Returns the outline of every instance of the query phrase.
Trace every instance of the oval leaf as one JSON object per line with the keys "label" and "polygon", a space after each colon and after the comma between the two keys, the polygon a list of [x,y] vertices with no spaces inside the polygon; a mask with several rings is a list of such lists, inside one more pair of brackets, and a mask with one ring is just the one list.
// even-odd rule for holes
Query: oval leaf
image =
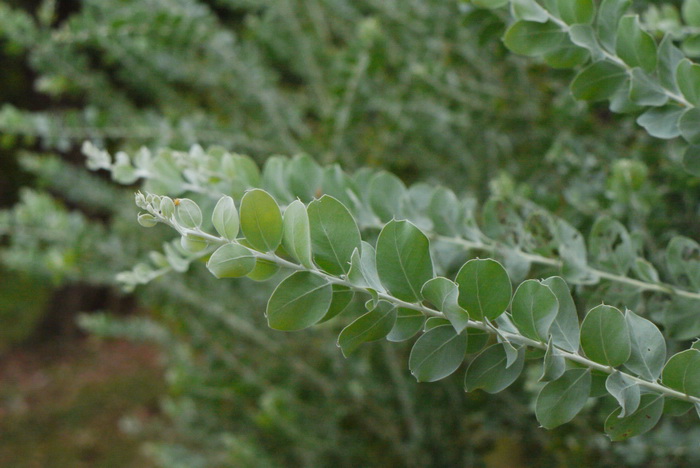
{"label": "oval leaf", "polygon": [[310,269],[314,268],[311,256],[311,242],[309,218],[304,204],[299,200],[295,200],[285,209],[283,220],[283,245],[286,251],[296,260],[302,265]]}
{"label": "oval leaf", "polygon": [[310,203],[307,209],[310,225],[310,229],[313,257],[317,265],[329,273],[336,275],[347,274],[350,268],[350,262],[353,251],[361,247],[361,238],[356,222],[346,207],[336,199],[325,194],[319,199]]}
{"label": "oval leaf", "polygon": [[512,312],[512,320],[520,332],[527,337],[542,342],[547,340],[549,329],[556,317],[558,310],[559,304],[556,296],[548,286],[535,280],[528,280],[520,284],[514,295],[511,308]]}
{"label": "oval leaf", "polygon": [[502,314],[510,303],[512,292],[512,286],[507,272],[500,263],[492,259],[473,259],[464,264],[458,273],[456,279],[459,289],[458,303],[468,312],[469,316],[476,320],[481,320],[485,317],[493,320]]}
{"label": "oval leaf", "polygon": [[641,396],[639,407],[634,413],[624,418],[620,418],[621,408],[618,408],[609,415],[605,422],[605,431],[612,441],[621,441],[644,433],[652,429],[658,422],[663,412],[664,404],[664,400],[663,396],[655,394],[646,394]]}
{"label": "oval leaf", "polygon": [[627,310],[625,314],[625,319],[629,330],[631,346],[631,354],[629,359],[625,364],[626,368],[647,380],[654,381],[658,379],[661,374],[666,358],[666,345],[665,340],[659,329],[650,321],[635,314],[631,311]]}
{"label": "oval leaf", "polygon": [[256,257],[249,249],[237,244],[225,244],[217,249],[211,256],[207,262],[207,267],[216,278],[227,278],[242,277],[248,274],[254,269],[256,262]]}
{"label": "oval leaf", "polygon": [[290,331],[303,329],[313,325],[323,318],[329,309],[332,299],[332,286],[324,279],[310,272],[300,271],[294,273],[282,281],[272,293],[267,305],[266,315],[270,328],[277,330]]}
{"label": "oval leaf", "polygon": [[452,326],[439,326],[424,333],[416,342],[411,351],[409,359],[409,369],[419,382],[430,382],[439,380],[448,376],[455,372],[461,364],[465,357],[467,345],[467,336],[456,333]]}
{"label": "oval leaf", "polygon": [[511,366],[507,367],[507,356],[503,344],[494,344],[483,351],[471,362],[466,372],[465,379],[465,391],[470,392],[477,389],[482,389],[488,393],[497,393],[503,390],[509,386],[518,378],[522,371],[524,363],[525,353],[525,347],[519,349],[517,359]]}
{"label": "oval leaf", "polygon": [[457,333],[461,333],[467,326],[469,322],[469,316],[467,312],[458,305],[458,299],[459,293],[457,284],[444,277],[437,277],[430,280],[424,284],[421,290],[422,297],[436,306],[439,311],[443,312],[454,328]]}
{"label": "oval leaf", "polygon": [[590,394],[591,384],[591,375],[589,369],[572,369],[567,371],[557,380],[547,383],[539,393],[536,402],[535,411],[537,420],[544,428],[551,429],[570,421],[579,413],[585,404]]}
{"label": "oval leaf", "polygon": [[547,285],[557,297],[559,307],[557,315],[549,331],[552,337],[553,344],[567,351],[576,353],[579,347],[580,333],[579,322],[575,304],[568,286],[562,278],[556,276],[545,279],[543,283]]}
{"label": "oval leaf", "polygon": [[392,220],[383,228],[378,237],[376,251],[376,265],[379,278],[384,286],[396,297],[402,300],[410,302],[417,302],[421,300],[420,291],[423,284],[433,277],[433,265],[430,253],[428,238],[418,228],[408,221],[398,221]]}
{"label": "oval leaf", "polygon": [[278,205],[271,195],[264,191],[259,189],[254,189],[245,193],[241,201],[240,210],[240,219],[241,229],[248,243],[255,249],[264,252],[274,252],[280,244],[282,239],[283,227],[282,217]]}
{"label": "oval leaf", "polygon": [[397,316],[396,307],[391,303],[384,301],[378,301],[376,307],[359,317],[354,321],[343,329],[339,335],[337,344],[341,348],[343,355],[347,357],[361,345],[366,342],[376,341],[387,336],[394,326]]}
{"label": "oval leaf", "polygon": [[586,316],[581,327],[581,345],[586,355],[595,362],[614,367],[626,362],[631,355],[631,345],[628,328],[624,317],[620,311],[613,306],[601,305],[590,310]]}
{"label": "oval leaf", "polygon": [[694,349],[690,349],[673,355],[666,364],[662,373],[662,382],[669,387],[688,395],[700,397],[700,350]]}

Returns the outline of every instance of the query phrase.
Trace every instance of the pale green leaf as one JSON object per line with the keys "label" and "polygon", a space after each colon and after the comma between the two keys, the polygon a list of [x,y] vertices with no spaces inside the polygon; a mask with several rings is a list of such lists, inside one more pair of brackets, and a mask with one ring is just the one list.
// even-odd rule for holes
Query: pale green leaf
{"label": "pale green leaf", "polygon": [[254,189],[245,193],[241,201],[240,208],[240,227],[248,243],[256,250],[264,252],[274,252],[279,246],[282,240],[283,226],[282,216],[279,208],[276,202],[271,195],[264,191],[259,189]]}
{"label": "pale green leaf", "polygon": [[556,295],[559,306],[557,315],[549,330],[554,344],[563,349],[574,353],[578,351],[579,345],[580,333],[579,322],[575,304],[571,295],[570,289],[563,279],[557,276],[548,278],[543,281],[552,291]]}
{"label": "pale green leaf", "polygon": [[524,20],[542,23],[546,22],[548,20],[549,16],[546,10],[539,5],[535,0],[511,0],[511,15],[517,20]]}
{"label": "pale green leaf", "polygon": [[556,23],[549,21],[545,23],[541,23],[528,21],[518,21],[509,27],[505,34],[503,39],[507,48],[516,53],[528,56],[538,56],[558,49],[568,36]]}
{"label": "pale green leaf", "polygon": [[452,326],[440,326],[425,332],[415,343],[411,351],[409,359],[409,369],[419,382],[433,382],[449,376],[457,370],[464,359],[467,346],[467,336],[456,333]]}
{"label": "pale green leaf", "polygon": [[378,237],[376,251],[376,260],[377,272],[384,287],[397,298],[410,302],[417,302],[421,300],[420,291],[424,283],[433,277],[433,265],[430,253],[428,238],[416,227],[408,221],[397,221],[393,220],[384,226]]}
{"label": "pale green leaf", "polygon": [[457,284],[444,277],[437,277],[430,280],[424,284],[421,290],[421,294],[423,298],[434,305],[439,311],[443,312],[454,328],[457,333],[461,333],[468,324],[469,320],[469,315],[458,303],[459,292]]}
{"label": "pale green leaf", "polygon": [[624,84],[627,77],[627,73],[625,69],[619,65],[605,60],[601,60],[590,65],[581,71],[574,79],[571,85],[571,90],[574,96],[578,99],[592,101],[597,101],[604,100],[610,97]]}
{"label": "pale green leaf", "polygon": [[361,344],[381,339],[387,336],[394,326],[397,318],[396,306],[388,302],[380,300],[374,308],[358,318],[342,330],[338,338],[338,345],[346,357],[356,350]]}
{"label": "pale green leaf", "polygon": [[215,229],[220,235],[228,240],[232,240],[235,239],[239,231],[239,216],[233,200],[230,196],[224,196],[220,198],[215,207],[212,214],[212,222]]}
{"label": "pale green leaf", "polygon": [[[679,122],[679,129],[682,136],[687,142],[693,145],[700,145],[700,109],[696,108],[688,108],[681,116]],[[698,75],[698,79],[700,79],[700,75]]]}
{"label": "pale green leaf", "polygon": [[681,116],[685,111],[685,109],[676,105],[668,105],[663,107],[650,109],[638,117],[637,123],[641,126],[652,136],[663,139],[670,139],[675,138],[680,135],[679,121]]}
{"label": "pale green leaf", "polygon": [[629,96],[630,100],[639,105],[644,106],[663,106],[668,101],[669,97],[661,87],[656,79],[652,77],[640,68],[636,67],[632,70]]}
{"label": "pale green leaf", "polygon": [[352,289],[342,285],[333,284],[332,289],[332,298],[331,303],[327,312],[318,323],[323,323],[337,316],[346,310],[353,300],[355,293]]}
{"label": "pale green leaf", "polygon": [[628,309],[625,314],[625,318],[629,331],[631,346],[631,354],[629,360],[625,363],[625,367],[646,380],[653,381],[657,380],[661,374],[666,358],[666,345],[664,337],[656,325],[650,321],[644,318],[639,316]]}
{"label": "pale green leaf", "polygon": [[397,314],[397,319],[392,329],[386,338],[388,341],[395,342],[400,342],[408,340],[421,330],[426,322],[425,317],[420,311],[404,308],[399,308]]}
{"label": "pale green leaf", "polygon": [[672,356],[663,368],[662,377],[663,384],[671,388],[691,396],[700,397],[700,350],[694,349],[688,349]]}
{"label": "pale green leaf", "polygon": [[575,24],[591,23],[595,16],[595,5],[593,0],[557,0],[557,8],[561,19],[568,24],[572,25]]}
{"label": "pale green leaf", "polygon": [[470,317],[476,320],[481,320],[485,317],[492,320],[502,314],[509,305],[512,293],[512,286],[508,274],[501,264],[492,259],[472,259],[463,265],[457,274],[456,281],[459,287],[459,305],[467,311]]}
{"label": "pale green leaf", "polygon": [[207,262],[207,267],[212,274],[217,278],[225,278],[242,277],[248,274],[254,269],[256,262],[255,255],[247,248],[237,244],[225,244],[217,249],[211,256]]}
{"label": "pale green leaf", "polygon": [[540,381],[550,381],[557,380],[566,371],[566,364],[563,356],[554,345],[553,341],[551,336],[544,356],[543,371]]}
{"label": "pale green leaf", "polygon": [[649,431],[657,424],[663,412],[664,406],[664,399],[662,395],[652,394],[642,394],[638,409],[632,414],[623,418],[619,417],[621,413],[622,409],[618,408],[609,415],[605,422],[605,431],[612,441],[622,441]]}
{"label": "pale green leaf", "polygon": [[556,296],[548,286],[536,280],[526,280],[517,288],[512,301],[512,320],[520,332],[527,337],[542,342],[547,341],[549,330],[558,313],[559,304]]}
{"label": "pale green leaf", "polygon": [[379,171],[369,180],[368,194],[370,207],[381,221],[387,222],[399,216],[402,200],[406,193],[406,187],[400,179],[391,173],[384,171]]}
{"label": "pale green leaf", "polygon": [[326,279],[307,271],[298,271],[283,280],[273,292],[267,304],[266,315],[270,328],[285,331],[290,331],[303,329],[315,324],[324,317],[330,307],[332,299],[332,286]]}
{"label": "pale green leaf", "polygon": [[618,26],[621,18],[627,11],[631,4],[631,0],[603,0],[600,5],[597,17],[597,21],[598,35],[603,46],[610,52],[614,52],[616,47],[616,42]]}
{"label": "pale green leaf", "polygon": [[465,377],[465,391],[470,392],[477,389],[482,389],[488,393],[498,393],[512,384],[520,375],[523,369],[525,354],[525,349],[521,347],[516,362],[506,369],[507,359],[506,352],[502,344],[495,344],[487,348],[474,358],[467,369]]}
{"label": "pale green leaf", "polygon": [[581,345],[587,357],[594,361],[605,365],[614,367],[624,363],[629,359],[631,352],[631,343],[628,328],[623,314],[615,307],[604,305],[599,305],[588,312],[581,326]]}
{"label": "pale green leaf", "polygon": [[179,224],[185,228],[194,229],[199,228],[202,224],[202,213],[198,205],[193,201],[184,197],[183,199],[177,199],[176,204],[175,217]]}
{"label": "pale green leaf", "polygon": [[589,369],[572,369],[565,372],[560,378],[545,385],[538,395],[535,406],[536,417],[541,426],[547,429],[552,429],[570,421],[580,412],[589,397],[591,388],[591,375]]}
{"label": "pale green leaf", "polygon": [[300,200],[294,200],[285,210],[283,220],[283,237],[282,241],[285,249],[290,255],[302,265],[310,269],[314,268],[312,257],[311,247],[310,224],[308,214],[305,206]]}
{"label": "pale green leaf", "polygon": [[313,258],[317,265],[329,273],[336,275],[346,274],[350,268],[351,257],[355,249],[359,249],[361,245],[361,238],[356,222],[348,210],[341,202],[330,196],[326,195],[310,203],[307,209],[309,220]]}
{"label": "pale green leaf", "polygon": [[650,34],[643,30],[637,15],[627,15],[620,20],[617,31],[616,53],[627,64],[631,67],[640,67],[644,70],[651,73],[656,69],[657,59],[657,47],[653,38]]}
{"label": "pale green leaf", "polygon": [[606,382],[606,389],[619,403],[621,411],[617,417],[622,418],[635,412],[639,408],[641,394],[639,385],[633,380],[627,376],[619,372],[614,372],[607,377]]}
{"label": "pale green leaf", "polygon": [[700,65],[694,63],[687,59],[683,59],[678,64],[676,71],[676,83],[683,96],[694,106],[700,106]]}

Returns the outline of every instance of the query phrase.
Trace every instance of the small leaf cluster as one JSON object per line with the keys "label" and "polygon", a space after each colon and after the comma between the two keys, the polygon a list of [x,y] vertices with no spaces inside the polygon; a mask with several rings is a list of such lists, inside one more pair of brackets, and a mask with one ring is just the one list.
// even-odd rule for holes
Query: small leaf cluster
{"label": "small leaf cluster", "polygon": [[[608,417],[604,429],[613,440],[623,440],[650,430],[660,419],[666,401],[689,408],[700,402],[699,350],[689,348],[667,359],[664,336],[652,322],[631,312],[600,304],[588,311],[580,325],[568,284],[560,277],[522,281],[513,292],[511,276],[497,260],[472,258],[460,266],[454,279],[437,275],[429,238],[415,223],[393,216],[385,222],[373,243],[363,239],[356,217],[338,197],[308,193],[309,201],[297,200],[282,208],[267,190],[256,188],[245,191],[237,206],[230,196],[221,196],[210,217],[216,234],[204,231],[205,216],[194,200],[137,194],[137,203],[151,223],[164,223],[179,231],[184,249],[214,251],[206,257],[207,267],[216,278],[248,277],[258,281],[283,277],[269,298],[265,314],[270,328],[285,331],[301,330],[343,315],[351,320],[338,334],[337,344],[347,357],[365,343],[383,339],[396,342],[410,340],[417,334],[407,365],[418,381],[438,381],[456,372],[470,355],[463,383],[466,391],[479,389],[496,394],[511,385],[523,371],[528,349],[540,351],[543,385],[535,401],[535,413],[540,424],[551,429],[574,419],[601,384],[620,407]],[[395,198],[376,199],[379,214],[389,217]],[[381,173],[383,189],[393,190],[388,173]],[[351,200],[359,194],[348,191],[343,195]]]}
{"label": "small leaf cluster", "polygon": [[[556,68],[581,68],[571,84],[571,93],[578,99],[590,101],[608,101],[613,112],[640,114],[637,121],[651,136],[668,140],[680,136],[689,144],[684,155],[684,166],[692,174],[700,174],[700,133],[697,129],[700,121],[700,88],[700,66],[688,59],[682,51],[675,46],[673,36],[668,34],[659,42],[642,26],[638,15],[630,14],[631,0],[604,0],[598,5],[592,0],[515,0],[511,1],[475,1],[475,5],[496,8],[510,4],[511,14],[515,20],[503,37],[504,44],[515,53],[541,58],[549,65]],[[686,1],[685,16],[695,22],[696,1]]]}

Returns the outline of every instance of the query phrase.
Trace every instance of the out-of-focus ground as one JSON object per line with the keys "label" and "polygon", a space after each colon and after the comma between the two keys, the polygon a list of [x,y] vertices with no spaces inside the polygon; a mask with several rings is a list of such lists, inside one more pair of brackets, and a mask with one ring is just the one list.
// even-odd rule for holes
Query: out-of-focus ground
{"label": "out-of-focus ground", "polygon": [[71,340],[24,347],[5,352],[0,361],[0,467],[27,468],[148,467],[152,466],[141,452],[140,441],[131,438],[120,429],[120,421],[127,416],[145,420],[157,410],[157,397],[162,394],[164,385],[156,351],[152,347],[121,341],[101,341],[89,338],[77,337]]}

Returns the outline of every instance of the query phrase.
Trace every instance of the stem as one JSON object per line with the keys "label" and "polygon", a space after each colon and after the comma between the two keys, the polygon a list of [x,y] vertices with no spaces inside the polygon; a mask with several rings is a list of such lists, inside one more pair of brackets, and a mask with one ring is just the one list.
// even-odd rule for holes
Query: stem
{"label": "stem", "polygon": [[[596,370],[608,374],[619,372],[641,386],[664,395],[696,404],[700,404],[700,398],[688,395],[665,386],[655,381],[648,381],[606,365],[595,362],[577,353],[573,353],[557,347],[558,352],[566,359],[585,366],[592,370]],[[264,253],[250,249],[251,253],[257,258],[273,262],[284,268],[295,271],[308,271],[324,279],[330,283],[345,286],[355,291],[371,295],[370,290],[358,286],[342,278],[339,278],[317,269],[309,269],[303,266],[284,259],[272,253]],[[467,327],[479,329],[493,335],[497,335],[511,342],[543,350],[547,350],[547,344],[542,342],[531,339],[519,334],[497,329],[487,323],[469,319]],[[386,293],[378,293],[378,297],[399,307],[418,311],[427,317],[435,317],[446,318],[443,313],[419,303],[412,303],[401,300]],[[164,218],[153,209],[151,214],[157,217],[160,221],[169,225],[180,231],[190,231],[194,234],[204,238],[216,245],[223,245],[231,242],[224,238],[215,236],[205,233],[198,229],[194,230],[184,230],[178,227],[171,221]]]}

